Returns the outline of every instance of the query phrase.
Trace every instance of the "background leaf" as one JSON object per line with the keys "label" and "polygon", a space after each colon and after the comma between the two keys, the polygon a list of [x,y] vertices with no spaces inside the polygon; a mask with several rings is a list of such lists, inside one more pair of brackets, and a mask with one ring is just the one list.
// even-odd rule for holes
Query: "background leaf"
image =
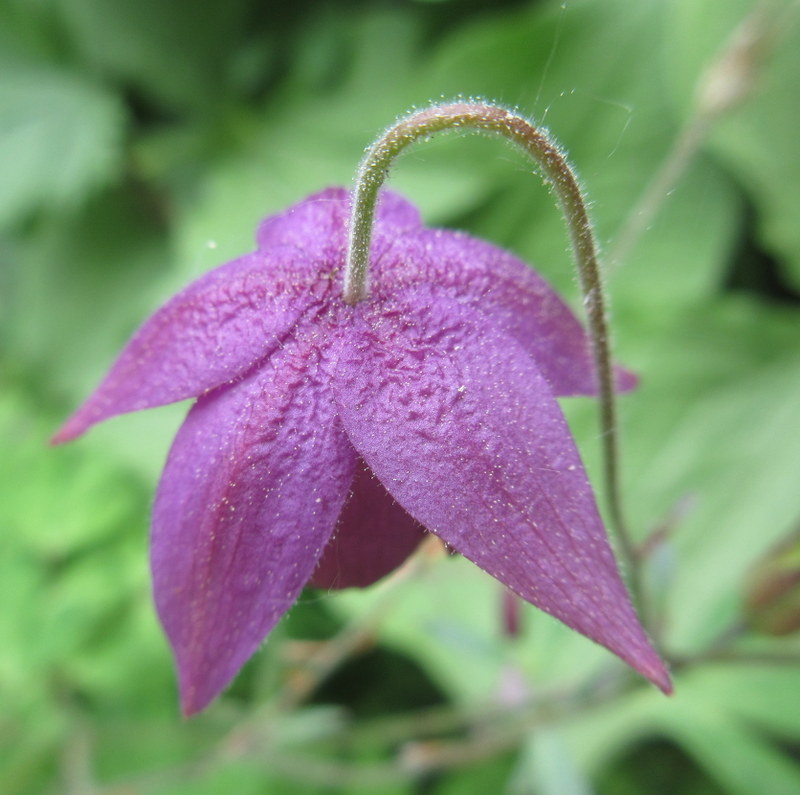
{"label": "background leaf", "polygon": [[44,207],[57,209],[78,205],[94,190],[116,178],[121,169],[123,132],[125,120],[124,109],[116,96],[85,76],[46,66],[26,63],[7,57],[0,50],[0,169],[4,176],[0,188],[0,226],[21,220],[32,211]]}

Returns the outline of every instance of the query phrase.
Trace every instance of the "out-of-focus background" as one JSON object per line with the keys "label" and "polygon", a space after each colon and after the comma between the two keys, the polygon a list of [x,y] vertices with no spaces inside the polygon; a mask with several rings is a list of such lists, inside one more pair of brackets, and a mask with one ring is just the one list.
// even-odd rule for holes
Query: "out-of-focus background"
{"label": "out-of-focus background", "polygon": [[[4,0],[0,7],[0,783],[2,793],[459,793],[566,793],[800,793],[800,614],[800,76],[799,3],[734,0],[417,0],[271,3],[263,0]],[[308,591],[225,695],[191,722],[179,719],[172,663],[152,607],[147,566],[148,511],[161,466],[185,404],[113,420],[72,445],[51,449],[47,437],[92,388],[130,333],[166,296],[215,265],[251,249],[258,220],[327,185],[349,184],[363,149],[386,125],[413,106],[456,96],[483,96],[517,107],[553,131],[583,179],[606,256],[618,357],[641,375],[641,388],[621,401],[625,498],[651,597],[650,627],[675,669],[676,695],[669,699],[627,675],[619,661],[530,607],[523,607],[519,635],[504,630],[502,588],[463,559],[434,560],[401,581],[341,594]],[[443,136],[414,148],[396,168],[390,183],[420,206],[427,223],[469,230],[525,257],[579,305],[561,218],[524,158],[495,139]],[[598,471],[596,408],[588,399],[564,402],[591,472]]]}

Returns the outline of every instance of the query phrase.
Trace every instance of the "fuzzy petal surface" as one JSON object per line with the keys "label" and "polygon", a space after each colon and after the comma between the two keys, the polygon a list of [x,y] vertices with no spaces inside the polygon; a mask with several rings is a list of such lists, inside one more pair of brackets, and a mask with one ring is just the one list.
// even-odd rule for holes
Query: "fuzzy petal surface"
{"label": "fuzzy petal surface", "polygon": [[342,421],[352,443],[392,496],[428,529],[515,592],[578,631],[611,650],[667,692],[671,689],[669,676],[642,629],[621,580],[582,463],[549,384],[533,361],[513,338],[488,326],[481,314],[434,289],[416,289],[397,294],[396,301],[358,305],[355,321],[340,347],[334,389]]}
{"label": "fuzzy petal surface", "polygon": [[[543,374],[558,396],[597,395],[596,376],[590,340],[584,327],[566,303],[534,269],[498,247],[460,232],[438,229],[425,229],[415,207],[397,194],[384,189],[378,203],[372,245],[374,263],[370,278],[371,290],[377,295],[390,295],[401,286],[431,284],[446,288],[455,297],[480,309],[486,319],[515,338],[539,363]],[[266,219],[259,228],[258,241],[262,248],[278,245],[290,245],[303,252],[310,262],[326,261],[340,267],[346,239],[350,194],[343,188],[329,188],[304,200],[283,213]],[[619,366],[616,371],[619,391],[628,391],[636,386],[636,377]]]}
{"label": "fuzzy petal surface", "polygon": [[67,441],[83,433],[92,425],[115,415],[165,404],[197,396],[235,378],[271,352],[302,315],[318,299],[307,266],[297,252],[285,248],[272,250],[269,255],[257,252],[225,264],[203,276],[175,296],[147,320],[126,346],[98,388],[58,432],[52,440],[57,443]]}
{"label": "fuzzy petal surface", "polygon": [[151,556],[156,607],[177,659],[183,713],[189,715],[205,707],[228,683],[294,601],[313,572],[339,516],[354,475],[357,456],[340,426],[328,385],[328,362],[314,339],[289,340],[264,365],[241,382],[220,389],[200,399],[189,414],[171,449],[154,505]]}
{"label": "fuzzy petal surface", "polygon": [[[448,291],[451,296],[474,307],[499,329],[510,335],[536,360],[543,375],[557,396],[597,395],[595,368],[590,339],[584,327],[566,303],[534,269],[507,252],[491,244],[460,232],[437,229],[421,229],[414,233],[401,236],[377,259],[373,284],[377,294],[389,295],[407,285],[435,285]],[[634,388],[638,379],[631,373],[618,366],[616,373],[618,390],[625,391]]]}
{"label": "fuzzy petal surface", "polygon": [[[350,192],[344,188],[332,187],[319,192],[296,204],[282,213],[269,217],[262,222],[257,233],[257,240],[260,247],[265,249],[277,245],[289,245],[303,251],[312,259],[322,258],[339,262],[343,260],[350,206]],[[389,239],[420,228],[422,223],[419,212],[411,203],[392,191],[382,191],[376,209],[376,236],[384,235]]]}
{"label": "fuzzy petal surface", "polygon": [[390,495],[363,461],[359,460],[352,487],[333,536],[330,541],[309,584],[319,588],[332,589],[369,586],[398,568],[413,552],[426,535],[424,527],[410,516]]}

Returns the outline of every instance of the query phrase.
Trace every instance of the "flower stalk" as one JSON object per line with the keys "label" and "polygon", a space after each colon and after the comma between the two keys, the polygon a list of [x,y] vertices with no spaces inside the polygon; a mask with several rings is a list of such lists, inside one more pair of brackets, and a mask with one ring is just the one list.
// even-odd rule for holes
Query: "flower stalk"
{"label": "flower stalk", "polygon": [[610,517],[625,562],[633,597],[642,610],[644,597],[637,560],[636,548],[627,526],[622,505],[619,471],[619,451],[615,390],[606,299],[602,281],[598,249],[586,202],[577,178],[565,156],[545,132],[523,117],[505,108],[489,103],[458,102],[444,105],[435,105],[407,116],[390,128],[369,148],[358,169],[351,212],[344,283],[344,300],[353,306],[367,297],[370,247],[377,199],[390,167],[397,156],[412,143],[445,131],[467,131],[488,132],[502,136],[522,149],[533,159],[546,183],[554,193],[566,222],[591,336],[598,387],[605,486]]}

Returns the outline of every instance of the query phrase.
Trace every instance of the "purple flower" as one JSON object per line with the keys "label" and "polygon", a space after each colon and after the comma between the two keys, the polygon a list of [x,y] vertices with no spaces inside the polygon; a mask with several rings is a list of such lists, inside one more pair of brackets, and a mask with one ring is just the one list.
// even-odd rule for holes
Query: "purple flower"
{"label": "purple flower", "polygon": [[[423,228],[415,208],[387,191],[379,204],[373,241],[369,299],[350,307],[341,295],[350,196],[344,190],[330,188],[261,223],[256,252],[226,264],[198,279],[153,315],[134,336],[97,390],[54,437],[65,442],[112,415],[197,397],[171,448],[155,501],[152,534],[152,566],[157,609],[176,656],[183,712],[200,711],[226,686],[308,584],[328,588],[366,586],[397,568],[429,531],[524,598],[611,650],[667,692],[671,688],[667,671],[644,635],[621,580],[584,470],[555,396],[595,394],[593,366],[586,334],[566,305],[536,273],[507,253],[461,233]],[[618,387],[631,388],[635,379],[620,369]]]}

